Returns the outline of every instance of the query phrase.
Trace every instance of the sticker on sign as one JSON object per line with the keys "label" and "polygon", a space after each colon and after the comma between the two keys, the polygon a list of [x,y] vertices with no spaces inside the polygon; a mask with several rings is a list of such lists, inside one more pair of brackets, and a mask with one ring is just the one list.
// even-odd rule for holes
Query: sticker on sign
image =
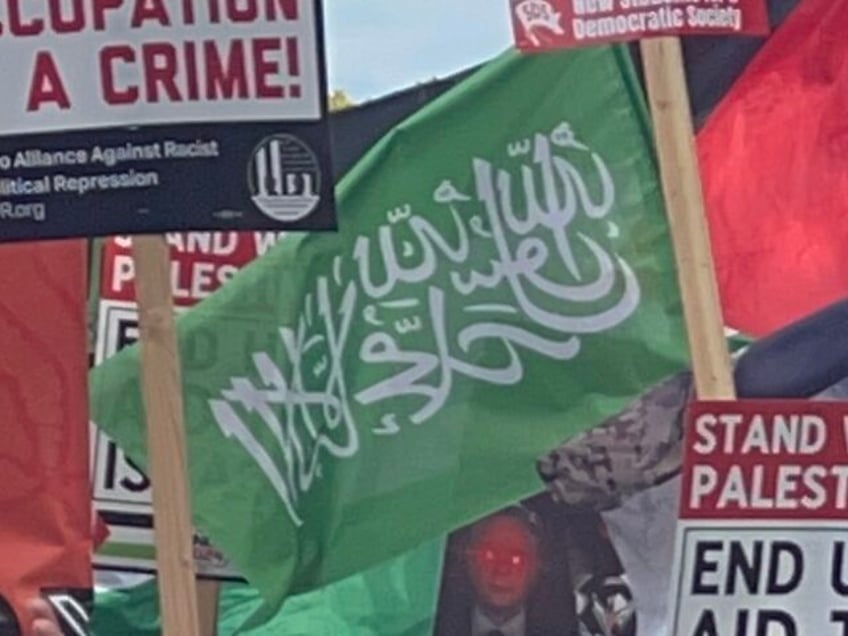
{"label": "sticker on sign", "polygon": [[848,508],[848,403],[789,401],[740,401],[695,403],[689,414],[676,553],[677,584],[674,593],[673,636],[784,636],[819,635],[848,636],[848,561],[846,551],[845,519]]}
{"label": "sticker on sign", "polygon": [[525,51],[539,51],[632,40],[661,35],[732,34],[763,35],[770,29],[764,0],[715,0],[707,3],[697,0],[511,0],[514,35],[517,47]]}

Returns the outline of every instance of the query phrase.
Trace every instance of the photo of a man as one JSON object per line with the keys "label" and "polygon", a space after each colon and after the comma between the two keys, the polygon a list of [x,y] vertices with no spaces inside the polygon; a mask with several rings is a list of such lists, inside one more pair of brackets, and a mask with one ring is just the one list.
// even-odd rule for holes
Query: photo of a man
{"label": "photo of a man", "polygon": [[448,541],[435,635],[441,636],[632,636],[635,632],[635,617],[631,609],[632,596],[619,561],[605,533],[602,518],[592,511],[574,511],[557,504],[547,492],[495,512],[453,533]]}
{"label": "photo of a man", "polygon": [[531,520],[530,514],[517,507],[508,509],[489,518],[474,527],[467,555],[467,565],[475,593],[476,604],[472,611],[471,633],[475,636],[520,636],[526,633],[526,603],[538,579],[540,551],[539,538]]}

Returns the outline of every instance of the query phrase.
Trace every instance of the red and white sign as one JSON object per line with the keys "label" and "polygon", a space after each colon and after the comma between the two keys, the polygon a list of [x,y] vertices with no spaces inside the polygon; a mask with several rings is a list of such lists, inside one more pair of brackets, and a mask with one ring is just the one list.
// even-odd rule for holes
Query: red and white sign
{"label": "red and white sign", "polygon": [[[240,268],[263,254],[275,244],[282,234],[277,232],[194,232],[165,234],[171,249],[171,278],[174,303],[179,306],[190,307],[205,299],[235,275]],[[104,247],[100,294],[101,300],[121,301],[134,303],[136,299],[134,284],[135,277],[131,237],[117,237],[108,241]]]}
{"label": "red and white sign", "polygon": [[646,38],[659,35],[732,34],[763,35],[770,30],[765,0],[510,0],[514,34],[517,47],[524,51],[540,51]]}
{"label": "red and white sign", "polygon": [[848,531],[848,403],[793,401],[739,401],[696,403],[689,412],[677,548],[677,562],[672,635],[677,636],[755,636],[848,635]]}
{"label": "red and white sign", "polygon": [[[246,0],[239,2],[219,0],[91,0],[69,2],[11,0],[0,5],[0,75],[4,104],[0,117],[0,135],[118,126],[192,122],[319,120],[322,114],[317,3],[300,0]],[[68,149],[63,159],[74,162],[75,149]]]}

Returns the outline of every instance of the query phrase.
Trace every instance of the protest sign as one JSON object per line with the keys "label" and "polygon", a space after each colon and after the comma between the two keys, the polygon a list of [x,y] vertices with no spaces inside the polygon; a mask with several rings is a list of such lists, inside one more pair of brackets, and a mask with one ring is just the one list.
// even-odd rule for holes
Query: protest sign
{"label": "protest sign", "polygon": [[746,401],[742,402],[705,402],[694,405],[690,410],[677,541],[677,583],[674,590],[673,635],[680,636],[794,636],[813,634],[840,636],[848,635],[848,613],[844,609],[848,586],[844,521],[848,507],[848,403],[789,401]]}
{"label": "protest sign", "polygon": [[[150,479],[103,431],[93,429],[94,447],[92,458],[93,499],[97,510],[109,526],[110,536],[94,557],[97,568],[113,568],[154,573],[156,569]],[[182,311],[207,297],[228,280],[243,266],[272,247],[280,235],[273,232],[223,232],[197,233],[170,234],[166,237],[171,249],[171,280],[175,306]],[[99,364],[139,338],[139,322],[134,287],[135,275],[130,238],[118,237],[105,244],[103,251],[95,362]],[[231,579],[239,577],[224,555],[211,544],[205,536],[195,533],[193,544],[198,575],[202,577]],[[221,334],[208,330],[198,337],[191,339],[182,353],[183,365],[196,370],[213,363],[216,355],[216,343]]]}
{"label": "protest sign", "polygon": [[146,2],[142,0],[103,0],[90,3],[9,3],[0,8],[0,58],[11,61],[0,66],[0,85],[4,86],[4,107],[0,115],[0,240],[218,229],[332,229],[335,225],[326,113],[321,6],[319,0],[247,0],[242,3],[190,0],[178,3]]}
{"label": "protest sign", "polygon": [[719,0],[708,3],[697,0],[511,0],[513,27],[516,43],[521,50],[538,51],[632,40],[661,35],[728,34],[764,35],[770,27],[764,0]]}

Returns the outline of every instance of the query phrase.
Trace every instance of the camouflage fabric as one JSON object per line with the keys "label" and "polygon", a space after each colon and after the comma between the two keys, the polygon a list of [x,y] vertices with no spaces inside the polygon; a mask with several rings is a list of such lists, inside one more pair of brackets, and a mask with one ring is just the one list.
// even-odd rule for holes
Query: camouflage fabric
{"label": "camouflage fabric", "polygon": [[685,408],[694,394],[692,372],[682,372],[661,382],[642,395],[626,409],[597,427],[569,440],[540,459],[538,463],[538,471],[555,499],[567,505],[591,508],[597,510],[608,510],[619,506],[625,498],[673,477],[681,469]]}

